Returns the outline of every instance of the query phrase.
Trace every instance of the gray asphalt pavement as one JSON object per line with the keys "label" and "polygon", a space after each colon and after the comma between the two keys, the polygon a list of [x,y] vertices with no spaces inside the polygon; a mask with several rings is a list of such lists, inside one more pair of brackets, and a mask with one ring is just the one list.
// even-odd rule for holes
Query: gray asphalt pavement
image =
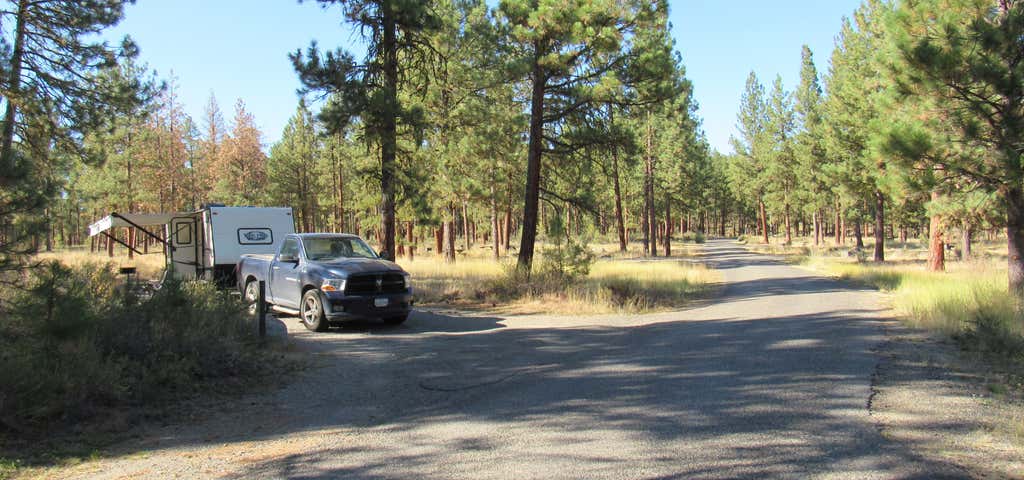
{"label": "gray asphalt pavement", "polygon": [[687,311],[639,316],[552,317],[540,316],[508,317],[418,312],[402,327],[355,326],[318,335],[303,331],[295,319],[284,319],[300,348],[308,350],[316,365],[281,391],[246,399],[192,425],[174,425],[150,430],[114,457],[58,471],[60,475],[103,478],[486,478],[960,478],[963,473],[948,465],[926,462],[883,436],[871,416],[872,378],[879,360],[876,350],[884,340],[881,294],[823,278],[765,256],[752,254],[730,241],[709,241],[705,261],[723,273],[726,284],[717,298]]}

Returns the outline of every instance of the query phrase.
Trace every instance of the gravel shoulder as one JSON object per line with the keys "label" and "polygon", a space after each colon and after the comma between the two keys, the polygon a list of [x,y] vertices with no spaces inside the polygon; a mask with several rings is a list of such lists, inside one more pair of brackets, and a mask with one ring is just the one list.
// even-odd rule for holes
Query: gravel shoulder
{"label": "gravel shoulder", "polygon": [[356,325],[324,334],[307,333],[295,319],[283,319],[297,348],[305,352],[312,366],[303,370],[284,388],[215,407],[189,423],[141,427],[132,440],[105,451],[103,458],[72,466],[25,472],[40,478],[729,478],[954,478],[1014,476],[1020,457],[1008,451],[1000,468],[985,455],[951,454],[965,432],[985,431],[986,422],[1005,414],[995,402],[973,397],[968,378],[951,374],[934,379],[954,358],[941,356],[949,347],[898,329],[880,293],[817,276],[725,241],[708,243],[704,259],[726,279],[717,298],[686,310],[648,315],[558,316],[499,316],[442,311],[418,312],[399,328]]}

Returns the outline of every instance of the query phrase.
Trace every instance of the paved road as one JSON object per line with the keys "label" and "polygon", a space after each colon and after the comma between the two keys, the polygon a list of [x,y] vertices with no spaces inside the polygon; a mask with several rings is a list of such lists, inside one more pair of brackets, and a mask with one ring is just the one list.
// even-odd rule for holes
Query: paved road
{"label": "paved road", "polygon": [[726,283],[718,299],[688,311],[632,317],[490,317],[418,313],[400,328],[353,327],[324,334],[304,333],[294,320],[287,320],[300,346],[311,350],[318,366],[278,393],[253,398],[214,414],[196,425],[157,428],[124,448],[125,455],[60,472],[92,477],[375,478],[929,478],[958,477],[958,470],[922,461],[906,449],[883,438],[871,417],[872,377],[879,359],[874,350],[883,342],[881,295],[818,277],[765,256],[753,255],[729,241],[712,241],[706,247],[706,261],[723,273]]}

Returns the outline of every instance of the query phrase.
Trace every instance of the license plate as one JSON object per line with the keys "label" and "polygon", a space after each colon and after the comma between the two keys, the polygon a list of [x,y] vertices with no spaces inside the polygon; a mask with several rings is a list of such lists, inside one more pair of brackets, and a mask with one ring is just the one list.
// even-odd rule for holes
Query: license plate
{"label": "license plate", "polygon": [[389,303],[389,299],[387,298],[376,298],[375,297],[374,302],[375,307],[387,307]]}

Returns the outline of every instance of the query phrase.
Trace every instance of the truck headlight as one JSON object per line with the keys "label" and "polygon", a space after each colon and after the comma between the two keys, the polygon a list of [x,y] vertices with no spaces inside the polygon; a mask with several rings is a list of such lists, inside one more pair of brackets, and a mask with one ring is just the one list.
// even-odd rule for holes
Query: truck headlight
{"label": "truck headlight", "polygon": [[410,274],[406,273],[403,273],[403,280],[404,288],[407,289],[411,289],[412,285],[411,282],[411,278]]}
{"label": "truck headlight", "polygon": [[325,279],[321,286],[321,290],[325,292],[338,291],[344,291],[346,283],[346,279]]}

